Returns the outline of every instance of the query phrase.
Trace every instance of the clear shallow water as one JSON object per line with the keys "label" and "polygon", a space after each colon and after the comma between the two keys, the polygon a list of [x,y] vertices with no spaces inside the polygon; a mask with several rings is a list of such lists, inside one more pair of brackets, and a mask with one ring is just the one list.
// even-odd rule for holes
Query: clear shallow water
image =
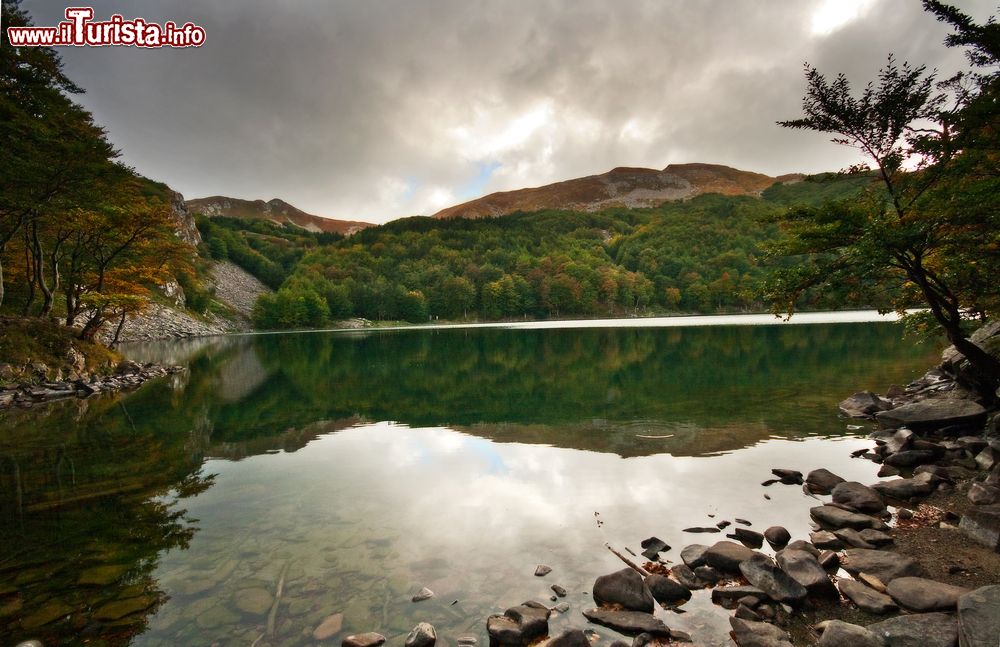
{"label": "clear shallow water", "polygon": [[[937,352],[901,339],[899,328],[885,322],[802,326],[450,330],[301,334],[198,340],[133,349],[135,354],[188,363],[189,371],[120,399],[94,400],[0,417],[0,644],[27,637],[82,644],[249,644],[266,631],[271,595],[284,573],[284,596],[277,607],[274,636],[258,644],[312,644],[311,630],[330,613],[344,613],[344,632],[377,630],[397,645],[417,621],[430,621],[449,646],[462,634],[485,640],[485,617],[529,598],[548,602],[551,583],[568,588],[569,613],[552,615],[551,628],[584,627],[592,579],[622,565],[603,545],[639,550],[639,541],[655,533],[675,548],[662,557],[676,560],[684,544],[713,542],[722,535],[686,535],[680,529],[740,516],[760,530],[777,523],[804,538],[812,500],[795,487],[760,487],[772,467],[829,468],[848,478],[874,480],[874,465],[848,458],[850,450],[866,445],[835,414],[836,401],[857,389],[905,382],[927,368]],[[668,625],[690,631],[700,643],[724,643],[726,628],[704,594],[697,594],[680,615],[662,611]],[[424,585],[437,595],[415,604],[409,598]],[[545,579],[532,576],[539,562],[554,568]]]}

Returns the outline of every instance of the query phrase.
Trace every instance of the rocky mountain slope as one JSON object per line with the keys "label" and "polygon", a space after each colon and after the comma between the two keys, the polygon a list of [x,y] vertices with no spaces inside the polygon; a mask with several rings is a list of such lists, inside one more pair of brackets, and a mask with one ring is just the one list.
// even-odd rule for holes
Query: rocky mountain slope
{"label": "rocky mountain slope", "polygon": [[718,165],[696,163],[692,164],[672,164],[661,170],[642,168],[618,167],[606,173],[569,180],[539,187],[496,193],[445,209],[435,214],[434,218],[476,218],[500,216],[519,211],[534,211],[542,209],[564,209],[582,211],[597,211],[612,207],[655,207],[665,202],[690,198],[705,193],[719,193],[727,195],[756,195],[777,182],[799,182],[803,176],[796,174],[774,177]]}
{"label": "rocky mountain slope", "polygon": [[196,214],[200,213],[210,217],[226,217],[269,220],[282,225],[290,223],[313,232],[330,232],[348,235],[373,225],[367,222],[338,220],[309,214],[277,198],[267,201],[238,199],[221,196],[210,197],[187,200],[186,205],[191,212]]}

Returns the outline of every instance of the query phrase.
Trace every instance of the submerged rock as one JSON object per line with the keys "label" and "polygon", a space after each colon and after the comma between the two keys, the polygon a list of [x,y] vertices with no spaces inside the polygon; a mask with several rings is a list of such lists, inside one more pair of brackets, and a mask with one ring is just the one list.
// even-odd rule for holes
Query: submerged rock
{"label": "submerged rock", "polygon": [[341,631],[343,622],[343,613],[335,613],[324,619],[314,630],[312,634],[314,639],[319,640],[326,640],[332,637]]}
{"label": "submerged rock", "polygon": [[412,602],[418,602],[426,600],[434,597],[434,593],[428,587],[423,587],[419,592],[414,595],[411,599]]}
{"label": "submerged rock", "polygon": [[96,610],[93,617],[98,620],[107,621],[111,621],[118,620],[127,616],[145,611],[157,603],[157,597],[150,595],[145,595],[126,599],[113,601],[102,606]]}
{"label": "submerged rock", "polygon": [[583,631],[576,629],[569,629],[561,633],[557,636],[544,643],[544,647],[591,647],[589,641]]}
{"label": "submerged rock", "polygon": [[425,622],[421,622],[414,627],[405,638],[404,647],[432,647],[436,644],[437,637],[435,628],[430,624]]}
{"label": "submerged rock", "polygon": [[552,571],[551,567],[543,564],[539,564],[541,565],[536,566],[535,572],[535,576],[542,577],[548,574]]}
{"label": "submerged rock", "polygon": [[251,615],[263,615],[269,611],[274,601],[270,592],[262,587],[253,587],[240,590],[236,592],[233,598],[233,605],[242,612]]}
{"label": "submerged rock", "polygon": [[383,635],[373,632],[367,632],[365,633],[349,635],[342,642],[342,647],[378,647],[385,643],[386,639]]}

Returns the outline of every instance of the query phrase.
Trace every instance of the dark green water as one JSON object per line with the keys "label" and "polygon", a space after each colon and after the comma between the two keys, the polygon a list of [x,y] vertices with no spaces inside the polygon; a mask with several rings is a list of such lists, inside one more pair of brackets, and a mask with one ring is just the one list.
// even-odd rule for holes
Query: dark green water
{"label": "dark green water", "polygon": [[[676,548],[662,556],[676,559],[681,546],[705,540],[679,529],[733,516],[749,517],[760,528],[779,522],[801,538],[808,529],[806,509],[815,502],[796,488],[760,487],[771,467],[830,468],[846,477],[873,481],[873,466],[846,455],[864,444],[836,413],[836,402],[856,390],[907,382],[933,363],[937,350],[905,341],[893,323],[789,326],[500,330],[494,329],[301,334],[198,340],[134,348],[134,354],[188,365],[189,371],[120,397],[75,401],[43,409],[0,413],[0,645],[37,637],[47,644],[248,645],[265,632],[274,590],[284,574],[284,592],[274,615],[274,633],[257,644],[308,645],[319,621],[342,612],[345,628],[330,644],[355,631],[377,630],[397,645],[417,621],[431,621],[445,645],[466,634],[485,642],[485,616],[530,598],[548,602],[550,584],[566,586],[570,611],[552,616],[551,628],[582,627],[592,578],[621,566],[603,545],[637,549],[639,541],[655,533]],[[683,615],[665,614],[666,623],[692,632],[699,643],[724,642],[725,629],[704,595],[696,595]],[[434,599],[414,604],[409,598],[424,585],[436,592]],[[555,569],[545,579],[532,577],[538,562]]]}

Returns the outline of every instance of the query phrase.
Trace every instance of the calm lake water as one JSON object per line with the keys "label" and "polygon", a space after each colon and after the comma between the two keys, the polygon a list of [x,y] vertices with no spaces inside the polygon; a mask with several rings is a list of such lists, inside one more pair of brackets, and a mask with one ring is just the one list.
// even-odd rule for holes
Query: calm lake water
{"label": "calm lake water", "polygon": [[[188,372],[147,385],[131,395],[75,401],[35,410],[0,413],[0,645],[37,637],[47,644],[247,645],[313,645],[312,631],[326,616],[343,613],[343,630],[330,644],[351,632],[378,630],[396,647],[419,620],[433,623],[445,647],[468,635],[486,645],[485,617],[528,599],[550,602],[552,583],[568,589],[569,612],[552,615],[550,630],[588,626],[580,611],[593,605],[589,589],[595,577],[623,566],[604,546],[639,551],[640,541],[654,534],[674,547],[660,557],[677,561],[684,544],[714,542],[723,536],[685,534],[680,529],[743,516],[758,530],[781,523],[800,539],[809,531],[807,509],[816,503],[795,486],[761,487],[772,467],[829,468],[845,477],[873,482],[877,465],[848,457],[868,433],[837,417],[836,403],[856,390],[907,382],[935,362],[938,349],[904,340],[899,326],[890,323],[645,327],[619,326],[443,329],[289,334],[190,340],[128,349],[133,355],[188,365]],[[725,644],[727,625],[702,591],[678,613],[658,611],[669,626],[689,631],[700,644]],[[414,604],[409,598],[426,585],[436,597]],[[554,569],[544,578],[533,577],[536,564]],[[615,632],[594,626],[607,645]],[[285,583],[277,606],[272,599],[279,580]]]}

